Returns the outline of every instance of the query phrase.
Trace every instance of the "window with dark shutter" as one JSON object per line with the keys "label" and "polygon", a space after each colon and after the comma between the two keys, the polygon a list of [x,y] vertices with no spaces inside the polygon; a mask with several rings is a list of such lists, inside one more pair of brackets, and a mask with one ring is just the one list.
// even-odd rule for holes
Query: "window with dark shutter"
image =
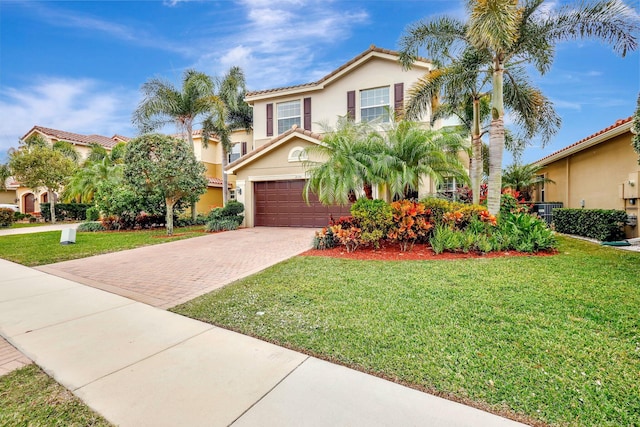
{"label": "window with dark shutter", "polygon": [[394,106],[395,114],[401,114],[403,110],[404,106],[404,83],[398,83],[394,85]]}
{"label": "window with dark shutter", "polygon": [[312,122],[311,121],[311,99],[309,96],[308,98],[304,98],[304,129],[310,131],[311,131]]}
{"label": "window with dark shutter", "polygon": [[356,92],[354,91],[350,91],[348,92],[347,93],[347,117],[351,119],[351,120],[355,120],[356,104]]}
{"label": "window with dark shutter", "polygon": [[267,126],[267,136],[273,136],[273,105],[274,104],[270,103],[266,105]]}
{"label": "window with dark shutter", "polygon": [[241,155],[243,156],[247,154],[247,142],[242,142],[241,145]]}

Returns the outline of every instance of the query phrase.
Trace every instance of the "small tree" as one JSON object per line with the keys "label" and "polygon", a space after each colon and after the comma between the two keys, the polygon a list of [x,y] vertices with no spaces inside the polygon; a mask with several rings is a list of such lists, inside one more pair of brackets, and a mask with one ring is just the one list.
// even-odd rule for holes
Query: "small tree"
{"label": "small tree", "polygon": [[173,234],[173,208],[177,202],[195,195],[200,195],[206,192],[207,184],[204,165],[197,160],[191,147],[185,141],[160,134],[146,134],[132,140],[127,144],[124,160],[124,180],[142,193],[156,189],[162,192],[166,206],[166,227],[168,236]]}
{"label": "small tree", "polygon": [[29,144],[27,143],[18,150],[13,151],[10,155],[10,168],[17,180],[25,186],[35,189],[42,187],[47,188],[51,205],[51,222],[55,224],[55,194],[61,190],[73,174],[76,167],[76,163],[61,151],[45,145],[39,144]]}

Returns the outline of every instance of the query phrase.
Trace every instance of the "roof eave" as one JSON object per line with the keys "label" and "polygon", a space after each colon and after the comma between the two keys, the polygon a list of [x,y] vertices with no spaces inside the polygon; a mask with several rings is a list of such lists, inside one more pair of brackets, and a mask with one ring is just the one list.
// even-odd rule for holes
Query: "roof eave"
{"label": "roof eave", "polygon": [[628,122],[588,139],[581,143],[563,150],[556,152],[556,153],[537,161],[533,164],[540,166],[546,166],[549,164],[562,159],[606,141],[622,134],[630,131],[633,121]]}

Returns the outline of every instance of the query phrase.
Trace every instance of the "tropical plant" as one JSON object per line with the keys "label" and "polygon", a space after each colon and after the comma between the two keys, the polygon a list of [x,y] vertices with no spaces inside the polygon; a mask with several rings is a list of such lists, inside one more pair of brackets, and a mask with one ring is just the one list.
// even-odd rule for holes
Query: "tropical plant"
{"label": "tropical plant", "polygon": [[12,176],[11,171],[8,164],[4,163],[0,164],[0,191],[2,191],[6,190],[6,181]]}
{"label": "tropical plant", "polygon": [[424,129],[416,122],[402,120],[394,123],[385,130],[383,151],[375,156],[371,172],[373,177],[371,181],[385,184],[394,199],[408,198],[411,193],[416,193],[423,179],[428,176],[436,185],[446,177],[453,177],[464,183],[468,178],[464,166],[460,160],[459,153],[465,146],[464,138],[457,132],[445,130],[436,131]]}
{"label": "tropical plant", "polygon": [[541,174],[540,171],[543,167],[535,164],[530,164],[522,165],[517,163],[513,163],[504,170],[502,178],[502,184],[503,188],[511,188],[511,189],[519,192],[521,197],[525,201],[532,201],[532,191],[536,185],[555,182]]}
{"label": "tropical plant", "polygon": [[[222,166],[223,172],[228,163],[228,153],[232,150],[230,136],[233,131],[243,129],[250,133],[252,128],[253,118],[253,110],[244,100],[246,93],[246,80],[242,69],[236,66],[231,68],[223,78],[218,81],[218,91],[217,98],[222,102],[214,104],[214,108],[203,122],[203,145],[207,146],[210,135],[215,135],[219,138],[222,148]],[[223,204],[226,205],[228,200],[228,180],[227,175],[223,173]]]}
{"label": "tropical plant", "polygon": [[372,245],[376,248],[379,248],[381,240],[385,238],[393,220],[393,212],[391,206],[384,201],[379,199],[374,200],[362,197],[353,204],[350,211],[354,219],[359,222],[362,233],[361,234],[363,243]]}
{"label": "tropical plant", "polygon": [[[551,104],[527,83],[525,71],[520,64],[531,64],[542,74],[548,71],[553,60],[555,45],[558,41],[589,37],[599,38],[613,45],[614,50],[623,55],[637,47],[636,33],[638,28],[638,20],[632,9],[619,0],[598,1],[590,4],[584,3],[575,6],[565,5],[556,10],[544,6],[544,0],[519,1],[515,0],[468,0],[466,4],[470,17],[467,24],[445,17],[430,23],[417,24],[413,33],[416,38],[405,43],[406,58],[411,59],[417,57],[417,48],[421,45],[435,57],[446,57],[469,46],[487,54],[491,59],[492,84],[490,138],[490,162],[488,206],[492,215],[499,212],[503,150],[505,146],[504,122],[505,104],[523,105],[520,123],[526,130],[526,135],[541,134],[546,139],[556,131],[558,122],[554,120],[539,120],[551,111]],[[514,68],[509,64],[517,64]]]}
{"label": "tropical plant", "polygon": [[166,219],[165,224],[168,236],[173,234],[173,225],[174,207],[180,200],[190,196],[203,194],[206,190],[207,184],[204,165],[196,159],[192,149],[185,141],[167,136],[156,134],[146,134],[131,140],[127,145],[124,161],[124,178],[127,183],[142,192],[155,190],[161,192],[164,199],[166,210]]}
{"label": "tropical plant", "polygon": [[367,124],[356,123],[346,117],[339,117],[336,128],[332,129],[325,125],[321,144],[306,148],[309,159],[303,163],[305,169],[309,176],[304,188],[303,196],[308,202],[310,192],[315,193],[322,204],[338,204],[345,205],[363,192],[370,198],[371,185],[380,183],[380,179],[374,173],[374,166],[378,155],[384,151],[384,141],[380,135],[372,131]]}

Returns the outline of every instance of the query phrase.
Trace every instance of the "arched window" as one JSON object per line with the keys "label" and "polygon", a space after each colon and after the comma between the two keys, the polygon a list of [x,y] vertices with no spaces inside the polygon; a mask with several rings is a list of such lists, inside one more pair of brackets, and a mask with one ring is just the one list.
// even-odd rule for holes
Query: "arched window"
{"label": "arched window", "polygon": [[297,146],[290,150],[288,157],[288,161],[291,162],[299,162],[308,160],[308,156],[307,153],[303,147]]}

